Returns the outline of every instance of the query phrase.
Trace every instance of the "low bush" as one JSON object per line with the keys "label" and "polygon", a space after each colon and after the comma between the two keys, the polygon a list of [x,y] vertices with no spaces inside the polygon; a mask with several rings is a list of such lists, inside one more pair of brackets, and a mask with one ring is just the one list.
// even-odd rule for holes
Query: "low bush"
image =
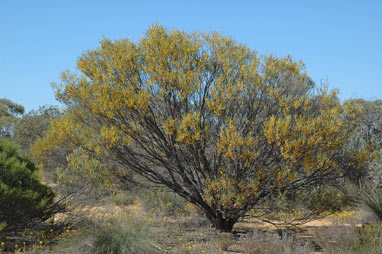
{"label": "low bush", "polygon": [[382,253],[382,239],[381,234],[382,230],[380,225],[374,224],[367,224],[359,227],[354,224],[350,225],[339,225],[328,227],[322,228],[316,232],[315,238],[320,246],[323,248],[323,253],[328,254],[373,254]]}
{"label": "low bush", "polygon": [[288,224],[303,224],[309,221],[321,218],[334,213],[340,211],[349,206],[348,198],[340,191],[333,186],[320,186],[307,190],[302,190],[297,192],[291,193],[288,192],[279,194],[276,198],[270,199],[256,207],[248,215],[249,217],[253,216],[259,218],[265,218],[269,220],[276,220]]}
{"label": "low bush", "polygon": [[358,197],[362,206],[363,204],[367,210],[371,211],[373,215],[378,218],[379,221],[382,222],[382,191],[381,186],[376,185],[370,182],[369,183],[361,184],[360,187],[360,192]]}
{"label": "low bush", "polygon": [[357,184],[353,183],[346,183],[344,186],[344,190],[346,195],[351,202],[353,206],[356,206],[364,208],[370,212],[376,218],[382,223],[382,185],[374,182],[372,179],[365,179]]}
{"label": "low bush", "polygon": [[160,248],[154,241],[150,232],[148,224],[141,220],[133,217],[130,217],[122,221],[116,220],[109,220],[104,222],[97,226],[96,231],[95,240],[93,244],[93,253],[98,254],[126,254],[135,253],[149,254],[160,253]]}
{"label": "low bush", "polygon": [[347,206],[348,204],[346,197],[341,192],[334,188],[329,186],[320,186],[313,189],[308,192],[304,193],[303,198],[304,202],[309,210],[320,212],[328,212],[330,213],[339,211]]}
{"label": "low bush", "polygon": [[272,254],[276,253],[283,254],[304,254],[314,252],[307,242],[297,242],[294,237],[285,237],[281,239],[278,234],[270,233],[264,233],[257,230],[251,237],[244,241],[242,243],[243,252],[250,254]]}
{"label": "low bush", "polygon": [[187,205],[187,202],[176,194],[164,188],[158,189],[145,189],[137,190],[139,196],[142,200],[146,209],[149,210],[155,210],[165,215],[175,215],[178,211],[184,212]]}
{"label": "low bush", "polygon": [[380,253],[382,252],[382,229],[380,225],[370,224],[366,224],[359,228],[356,228],[357,237],[357,241],[353,244],[353,250],[357,250],[374,249],[379,250],[379,254]]}

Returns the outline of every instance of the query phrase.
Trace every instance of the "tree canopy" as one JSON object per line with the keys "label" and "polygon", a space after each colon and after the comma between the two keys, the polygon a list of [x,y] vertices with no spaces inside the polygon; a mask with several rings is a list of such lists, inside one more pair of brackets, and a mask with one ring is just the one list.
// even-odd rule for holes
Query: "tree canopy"
{"label": "tree canopy", "polygon": [[217,34],[188,33],[176,30],[169,31],[162,26],[156,25],[150,28],[138,43],[127,39],[112,41],[104,39],[98,49],[88,51],[79,58],[76,71],[65,71],[57,88],[57,98],[67,106],[64,116],[52,122],[52,129],[48,135],[33,147],[35,156],[40,157],[61,144],[69,143],[76,147],[81,147],[91,156],[114,163],[118,169],[113,174],[124,176],[126,172],[132,171],[155,183],[164,185],[198,207],[218,230],[231,231],[234,224],[249,211],[266,199],[287,191],[291,192],[318,185],[336,178],[351,169],[361,170],[368,158],[366,149],[342,149],[354,127],[351,121],[346,121],[346,116],[354,116],[358,111],[350,105],[342,106],[333,90],[319,89],[305,71],[303,63],[295,61],[290,57],[261,56],[256,52],[230,38]]}

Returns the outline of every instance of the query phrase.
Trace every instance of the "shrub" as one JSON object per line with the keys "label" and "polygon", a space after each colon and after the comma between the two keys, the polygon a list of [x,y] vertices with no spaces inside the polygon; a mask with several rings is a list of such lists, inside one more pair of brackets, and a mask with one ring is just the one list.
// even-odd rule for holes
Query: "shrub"
{"label": "shrub", "polygon": [[154,209],[165,215],[174,215],[178,211],[184,211],[187,202],[176,194],[166,189],[162,188],[161,189],[157,189],[141,190],[139,195],[144,202],[145,207],[148,211]]}
{"label": "shrub", "polygon": [[362,206],[371,212],[371,214],[375,216],[382,223],[382,188],[381,184],[374,182],[374,180],[369,178],[369,179],[363,181],[356,184],[347,181],[344,185],[344,190],[345,194],[352,204],[353,205],[358,205]]}
{"label": "shrub", "polygon": [[359,198],[361,204],[362,204],[377,217],[379,221],[382,221],[382,191],[381,187],[374,184],[370,182],[363,184],[360,185],[360,190],[358,198]]}
{"label": "shrub", "polygon": [[316,233],[315,238],[320,246],[323,248],[323,253],[330,254],[373,254],[382,253],[382,246],[381,229],[380,225],[372,224],[367,224],[361,227],[357,227],[354,223],[350,223],[352,224],[346,226],[342,225],[336,225],[329,227],[323,227],[319,229]]}
{"label": "shrub", "polygon": [[308,190],[304,190],[296,192],[290,192],[282,193],[276,198],[270,199],[252,210],[249,216],[254,216],[258,218],[265,218],[269,220],[277,220],[282,223],[291,224],[302,224],[328,215],[346,208],[349,204],[348,199],[345,195],[333,186],[323,185]]}
{"label": "shrub", "polygon": [[36,167],[29,159],[18,154],[17,148],[4,140],[0,142],[0,223],[2,231],[23,229],[29,225],[46,220],[52,216],[55,211],[54,200],[55,195],[49,188],[41,183],[38,177]]}
{"label": "shrub", "polygon": [[305,193],[305,200],[308,208],[315,211],[320,212],[334,212],[339,211],[347,205],[347,201],[344,195],[336,189],[332,187],[328,186],[320,186],[311,190],[307,193]]}
{"label": "shrub", "polygon": [[297,242],[294,237],[281,239],[277,234],[258,232],[258,231],[248,239],[243,242],[243,247],[244,253],[253,254],[272,254],[276,253],[285,254],[301,254],[310,253],[314,250],[310,247],[308,243],[301,242]]}
{"label": "shrub", "polygon": [[354,250],[365,249],[365,247],[370,247],[372,246],[376,248],[378,247],[379,250],[382,250],[382,229],[379,225],[371,224],[367,224],[360,227],[362,228],[357,228],[356,231],[358,238],[353,247]]}
{"label": "shrub", "polygon": [[59,192],[65,194],[71,193],[75,194],[81,203],[94,202],[111,193],[112,190],[115,189],[115,185],[107,176],[107,171],[104,164],[88,156],[83,149],[79,148],[71,152],[66,159],[67,162],[65,166],[57,168],[56,174],[54,176],[59,186]]}
{"label": "shrub", "polygon": [[118,254],[141,253],[159,253],[161,248],[152,240],[148,225],[148,224],[139,219],[131,217],[127,220],[122,221],[116,220],[109,220],[101,224],[97,227],[93,250],[97,254]]}

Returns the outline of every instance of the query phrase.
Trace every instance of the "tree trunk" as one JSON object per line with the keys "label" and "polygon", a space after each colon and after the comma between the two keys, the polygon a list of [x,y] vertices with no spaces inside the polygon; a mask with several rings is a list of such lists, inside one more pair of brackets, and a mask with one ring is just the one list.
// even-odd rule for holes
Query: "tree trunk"
{"label": "tree trunk", "polygon": [[222,218],[224,217],[220,214],[216,214],[218,215],[207,216],[211,222],[214,228],[220,231],[221,232],[232,232],[233,227],[234,225],[238,220],[238,218]]}

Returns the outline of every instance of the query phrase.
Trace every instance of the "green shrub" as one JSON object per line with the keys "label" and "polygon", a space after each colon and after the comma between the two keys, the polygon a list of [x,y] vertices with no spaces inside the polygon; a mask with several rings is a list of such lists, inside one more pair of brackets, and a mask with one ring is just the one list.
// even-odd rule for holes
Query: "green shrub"
{"label": "green shrub", "polygon": [[360,187],[360,192],[358,196],[359,199],[361,204],[362,204],[370,211],[382,222],[382,191],[381,187],[376,185],[371,182],[366,182],[368,183],[361,184]]}
{"label": "green shrub", "polygon": [[111,195],[109,196],[109,200],[114,204],[118,206],[125,206],[132,205],[135,203],[136,199],[136,197],[134,193],[131,193],[127,191],[119,190],[120,191],[116,191]]}
{"label": "green shrub", "polygon": [[116,220],[109,220],[99,225],[96,230],[95,240],[93,246],[93,253],[100,254],[115,254],[146,253],[150,254],[159,253],[160,249],[152,239],[148,224],[141,220],[133,217],[130,217],[122,221]]}
{"label": "green shrub", "polygon": [[115,185],[109,180],[108,171],[105,167],[105,165],[89,156],[83,149],[79,148],[71,152],[66,159],[67,161],[66,166],[57,168],[56,174],[54,176],[60,187],[60,192],[66,194],[71,192],[83,197],[81,201],[92,199],[95,200],[99,199],[111,192]]}
{"label": "green shrub", "polygon": [[382,185],[375,182],[374,183],[373,179],[367,179],[357,184],[351,183],[344,184],[345,188],[344,189],[346,194],[353,205],[359,205],[365,208],[371,212],[381,223],[382,221]]}
{"label": "green shrub", "polygon": [[341,192],[334,188],[329,186],[320,186],[313,189],[308,192],[304,194],[304,200],[306,203],[308,209],[319,212],[334,212],[339,211],[344,208],[347,204],[347,200],[345,196]]}
{"label": "green shrub", "polygon": [[29,159],[18,154],[17,148],[4,140],[0,142],[0,224],[3,231],[11,230],[13,231],[25,228],[29,225],[46,220],[55,212],[54,201],[55,194],[46,186],[40,183],[35,165]]}
{"label": "green shrub", "polygon": [[119,174],[117,178],[113,173],[116,169],[116,166],[111,163],[105,163],[96,159],[90,155],[82,148],[77,148],[70,153],[66,158],[66,163],[57,168],[53,178],[57,185],[55,189],[58,193],[64,196],[70,194],[70,199],[67,203],[72,208],[78,208],[82,206],[93,205],[101,203],[106,199],[111,197],[118,192],[126,192],[132,184],[129,181],[131,174]]}
{"label": "green shrub", "polygon": [[354,250],[365,249],[365,248],[373,246],[374,248],[378,247],[380,251],[381,249],[382,251],[382,229],[380,225],[371,224],[367,224],[365,225],[364,225],[360,228],[356,228],[356,230],[358,238],[353,247]]}
{"label": "green shrub", "polygon": [[323,248],[323,253],[328,254],[377,254],[382,253],[382,230],[379,224],[367,224],[360,227],[356,225],[360,222],[353,221],[352,223],[350,220],[348,225],[338,224],[333,225],[330,227],[323,227],[316,231],[314,238],[318,245]]}
{"label": "green shrub", "polygon": [[154,209],[166,215],[174,215],[178,211],[184,211],[187,202],[176,194],[164,188],[156,189],[139,190],[139,196],[144,202],[145,207],[148,211]]}
{"label": "green shrub", "polygon": [[335,188],[330,186],[326,186],[322,185],[308,190],[303,190],[296,192],[288,192],[279,194],[277,197],[268,200],[257,208],[253,210],[251,215],[258,216],[260,215],[268,219],[282,221],[286,223],[304,223],[341,210],[348,206],[348,199],[344,194]]}

